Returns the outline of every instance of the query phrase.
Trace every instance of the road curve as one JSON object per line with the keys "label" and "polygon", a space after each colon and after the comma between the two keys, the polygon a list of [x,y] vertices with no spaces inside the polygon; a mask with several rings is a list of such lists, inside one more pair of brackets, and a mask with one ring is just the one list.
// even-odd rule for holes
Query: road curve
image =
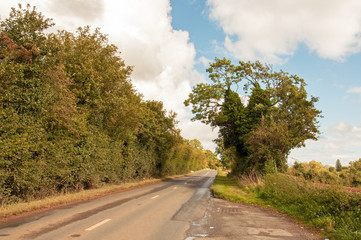
{"label": "road curve", "polygon": [[205,170],[192,175],[172,180],[168,180],[157,184],[112,195],[84,203],[53,210],[35,216],[8,222],[0,226],[0,239],[108,239],[129,239],[136,240],[140,239],[169,240],[185,239],[187,232],[192,222],[203,217],[210,199],[210,188],[217,171]]}

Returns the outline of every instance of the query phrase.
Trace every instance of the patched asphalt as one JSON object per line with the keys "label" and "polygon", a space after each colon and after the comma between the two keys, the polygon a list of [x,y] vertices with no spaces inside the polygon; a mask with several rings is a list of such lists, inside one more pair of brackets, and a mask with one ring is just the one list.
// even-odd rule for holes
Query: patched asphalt
{"label": "patched asphalt", "polygon": [[187,232],[187,236],[186,240],[224,240],[228,239],[257,240],[272,240],[281,239],[304,240],[314,240],[323,239],[310,229],[303,226],[294,221],[290,217],[271,210],[269,210],[259,206],[255,206],[247,204],[240,204],[214,198],[209,198],[206,210],[202,218],[192,222],[190,228]]}

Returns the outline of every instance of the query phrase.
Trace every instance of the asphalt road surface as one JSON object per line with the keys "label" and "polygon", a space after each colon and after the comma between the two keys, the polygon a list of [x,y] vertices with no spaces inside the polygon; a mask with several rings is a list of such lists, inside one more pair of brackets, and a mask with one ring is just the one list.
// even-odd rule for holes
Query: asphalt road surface
{"label": "asphalt road surface", "polygon": [[0,239],[44,239],[49,240],[62,239],[123,240],[177,240],[240,239],[247,240],[260,239],[265,240],[288,239],[321,239],[310,231],[294,222],[290,218],[262,208],[243,204],[238,204],[210,197],[210,187],[216,174],[214,170],[205,170],[192,175],[124,192],[111,195],[83,203],[62,208],[51,210],[41,214],[26,218],[10,221],[0,226]]}
{"label": "asphalt road surface", "polygon": [[68,207],[52,210],[42,214],[6,223],[0,226],[0,239],[44,239],[48,240],[57,239],[125,239],[129,240],[146,239],[162,240],[179,239],[185,239],[191,222],[203,216],[210,198],[209,190],[217,171],[205,170],[190,176],[162,182],[157,184],[120,193]]}

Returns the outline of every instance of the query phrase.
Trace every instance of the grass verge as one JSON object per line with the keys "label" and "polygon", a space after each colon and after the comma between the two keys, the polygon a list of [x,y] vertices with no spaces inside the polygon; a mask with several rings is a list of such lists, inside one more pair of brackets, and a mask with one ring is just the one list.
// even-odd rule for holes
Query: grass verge
{"label": "grass verge", "polygon": [[106,195],[119,192],[133,188],[156,183],[161,181],[161,179],[150,179],[146,180],[127,183],[116,185],[108,185],[100,188],[80,191],[80,192],[64,194],[55,196],[48,197],[43,199],[27,202],[22,202],[14,204],[8,205],[4,205],[0,207],[0,222],[12,217],[26,213],[33,212],[37,212],[48,209],[58,207],[64,206],[76,203],[98,198]]}
{"label": "grass verge", "polygon": [[212,187],[213,194],[217,197],[236,202],[255,203],[274,208],[293,217],[299,221],[313,228],[318,229],[321,234],[331,239],[343,240],[354,240],[361,239],[361,194],[348,192],[336,187],[332,188],[326,188],[316,187],[312,184],[305,181],[298,181],[286,175],[278,174],[269,175],[259,182],[245,179],[238,179],[226,176],[226,173],[221,172],[216,178]]}
{"label": "grass verge", "polygon": [[211,190],[214,196],[220,198],[235,202],[256,203],[260,203],[260,198],[259,200],[251,189],[255,187],[250,182],[248,186],[243,184],[235,178],[228,177],[226,172],[222,171],[219,171],[212,185]]}

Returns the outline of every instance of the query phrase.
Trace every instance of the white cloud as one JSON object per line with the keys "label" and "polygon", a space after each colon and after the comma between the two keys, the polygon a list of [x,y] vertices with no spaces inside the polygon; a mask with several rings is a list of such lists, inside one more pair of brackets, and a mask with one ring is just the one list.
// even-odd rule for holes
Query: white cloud
{"label": "white cloud", "polygon": [[325,143],[324,148],[325,150],[329,150],[340,149],[340,146],[334,143]]}
{"label": "white cloud", "polygon": [[359,52],[361,49],[361,1],[357,0],[349,0],[345,1],[333,0],[295,0],[291,1],[287,0],[255,0],[251,1],[245,0],[208,0],[207,2],[210,8],[210,18],[218,22],[226,34],[225,42],[225,46],[228,51],[237,58],[245,60],[252,60],[259,59],[274,63],[278,63],[284,61],[286,57],[292,55],[296,50],[300,43],[307,45],[310,50],[316,52],[320,57],[337,60],[342,60],[349,55]]}
{"label": "white cloud", "polygon": [[342,135],[344,135],[350,132],[351,130],[352,132],[352,126],[345,122],[341,121],[339,123],[334,126],[330,127],[329,129],[333,131]]}
{"label": "white cloud", "polygon": [[354,125],[354,126],[342,121],[333,126],[326,127],[323,133],[318,141],[306,141],[306,148],[293,149],[290,155],[290,160],[308,161],[315,160],[323,163],[324,164],[334,165],[337,159],[340,159],[343,165],[347,165],[351,161],[358,160],[361,156],[361,125]]}
{"label": "white cloud", "polygon": [[346,92],[351,93],[355,93],[359,95],[361,101],[361,87],[355,87],[350,89]]}
{"label": "white cloud", "polygon": [[197,60],[205,67],[209,67],[210,62],[213,62],[211,60],[203,56],[202,56]]}
{"label": "white cloud", "polygon": [[[59,0],[50,0],[46,1],[34,0],[29,2],[34,5],[47,17],[53,18],[58,28],[62,28],[73,32],[78,26],[91,25],[93,29],[100,27],[102,32],[109,35],[110,42],[118,46],[122,57],[128,65],[134,66],[132,77],[135,87],[148,99],[155,99],[164,102],[165,109],[175,111],[178,115],[179,125],[182,129],[183,136],[190,139],[197,138],[207,147],[213,148],[212,133],[208,127],[196,122],[190,123],[190,115],[183,103],[191,90],[191,85],[206,79],[203,75],[194,70],[196,52],[193,43],[189,42],[189,34],[185,31],[172,29],[170,12],[171,8],[169,0],[139,0],[135,1],[123,0],[116,1],[110,0],[91,0],[91,3],[84,0],[68,0],[64,2]],[[12,0],[6,0],[0,2],[0,9],[9,9],[14,5]],[[1,10],[0,15],[6,11]],[[9,11],[7,10],[6,17]]]}
{"label": "white cloud", "polygon": [[87,21],[89,24],[95,20],[101,18],[103,13],[104,4],[102,0],[53,0],[47,2],[45,6],[50,9],[52,13],[54,13],[59,16],[61,16],[65,19],[66,17],[68,20],[79,19]]}
{"label": "white cloud", "polygon": [[202,144],[205,149],[209,149],[213,151],[215,149],[215,145],[212,141],[218,137],[218,129],[211,130],[213,129],[209,126],[202,123],[198,121],[194,122],[188,121],[190,122],[185,122],[181,125],[182,131],[182,135],[189,139],[195,139],[193,138],[199,139],[203,139]]}
{"label": "white cloud", "polygon": [[[182,130],[182,135],[189,139],[197,138],[201,141],[205,148],[214,149],[213,138],[208,136],[213,133],[208,126],[195,122],[190,122],[190,115],[182,102],[187,98],[193,84],[205,81],[205,76],[194,70],[196,52],[193,44],[189,42],[189,36],[188,32],[180,30],[174,30],[171,25],[171,19],[170,15],[171,7],[168,0],[162,0],[150,1],[146,0],[130,1],[118,1],[115,8],[114,1],[107,0],[105,6],[106,15],[104,15],[105,24],[103,28],[108,32],[111,32],[111,36],[120,48],[127,63],[134,66],[133,80],[136,87],[147,99],[155,99],[163,101],[166,109],[175,111],[178,114],[179,126]],[[118,28],[114,31],[114,22],[118,23]]]}

